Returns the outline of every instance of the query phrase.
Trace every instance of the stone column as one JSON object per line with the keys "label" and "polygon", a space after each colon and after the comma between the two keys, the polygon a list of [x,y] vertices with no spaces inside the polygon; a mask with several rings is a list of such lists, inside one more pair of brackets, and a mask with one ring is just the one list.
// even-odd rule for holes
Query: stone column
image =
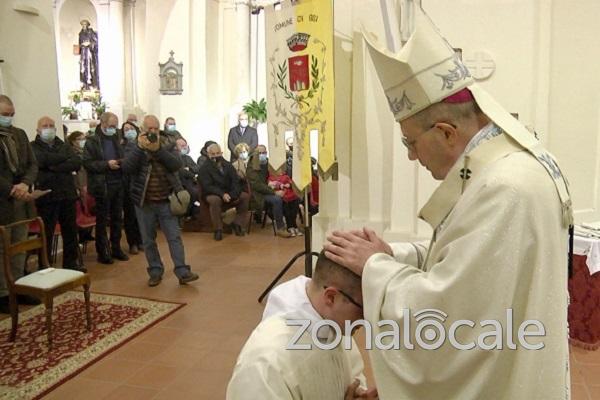
{"label": "stone column", "polygon": [[117,115],[121,122],[123,115],[125,80],[125,54],[123,25],[123,0],[100,0],[98,10],[99,69],[100,89],[104,100],[108,105],[109,110]]}

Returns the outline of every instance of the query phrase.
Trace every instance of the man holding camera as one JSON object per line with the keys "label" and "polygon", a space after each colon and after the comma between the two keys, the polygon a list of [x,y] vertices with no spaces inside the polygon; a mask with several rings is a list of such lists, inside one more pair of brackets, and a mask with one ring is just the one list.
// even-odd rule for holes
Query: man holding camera
{"label": "man holding camera", "polygon": [[[87,172],[88,182],[88,191],[96,200],[96,249],[98,257],[98,262],[105,264],[113,264],[113,258],[126,262],[129,258],[120,247],[122,221],[124,188],[123,175],[121,169],[121,161],[123,157],[123,150],[118,138],[117,131],[118,119],[116,115],[106,111],[100,117],[100,125],[96,127],[95,135],[89,137],[86,141],[83,154],[83,163]],[[106,231],[110,219],[110,248]]]}
{"label": "man holding camera", "polygon": [[137,140],[137,144],[131,143],[127,146],[123,163],[123,171],[131,177],[130,188],[130,194],[135,206],[138,223],[143,240],[144,250],[148,264],[147,270],[149,275],[148,285],[152,287],[161,284],[164,268],[156,243],[157,223],[159,223],[168,243],[170,253],[174,266],[174,272],[181,285],[198,279],[198,275],[192,272],[185,262],[184,248],[178,219],[171,211],[168,197],[175,190],[180,189],[181,184],[178,177],[178,172],[182,166],[182,162],[175,145],[160,134],[159,121],[154,115],[148,115],[143,120],[142,131]]}

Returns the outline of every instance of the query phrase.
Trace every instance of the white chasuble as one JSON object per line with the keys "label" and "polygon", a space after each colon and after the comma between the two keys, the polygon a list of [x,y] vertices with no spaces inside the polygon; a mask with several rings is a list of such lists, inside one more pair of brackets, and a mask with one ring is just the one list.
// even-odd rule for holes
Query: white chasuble
{"label": "white chasuble", "polygon": [[[400,339],[392,349],[374,349],[370,354],[379,395],[382,400],[477,399],[490,400],[569,399],[567,308],[567,267],[568,235],[559,194],[552,178],[541,163],[507,134],[502,134],[481,144],[468,154],[460,158],[420,213],[435,231],[432,243],[392,244],[394,257],[379,253],[368,258],[362,277],[365,317],[373,326],[373,338],[392,329],[390,325],[377,326],[377,321],[392,320],[399,326]],[[524,324],[523,332],[518,332],[525,320],[535,320],[544,326]],[[543,331],[541,336],[526,336]],[[525,347],[541,347],[537,351]]]}

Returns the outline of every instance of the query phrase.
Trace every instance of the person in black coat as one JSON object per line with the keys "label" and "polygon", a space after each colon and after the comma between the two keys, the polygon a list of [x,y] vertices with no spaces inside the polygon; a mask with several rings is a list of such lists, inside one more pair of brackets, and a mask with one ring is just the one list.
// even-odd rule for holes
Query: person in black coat
{"label": "person in black coat", "polygon": [[[96,200],[96,250],[99,262],[105,264],[113,264],[113,258],[126,262],[129,258],[120,247],[121,236],[124,190],[123,175],[121,169],[121,163],[124,153],[117,134],[118,119],[116,115],[106,111],[100,118],[100,125],[96,127],[95,134],[87,139],[84,147],[83,162],[88,178],[88,191]],[[110,220],[110,245],[105,231]]]}
{"label": "person in black coat", "polygon": [[179,171],[179,177],[183,187],[190,193],[190,204],[186,215],[192,214],[192,209],[199,199],[199,189],[197,180],[197,176],[200,169],[194,160],[189,155],[190,149],[186,140],[182,137],[176,140],[176,146],[178,151],[179,151],[183,166]]}
{"label": "person in black coat", "polygon": [[211,218],[213,226],[215,229],[214,236],[215,240],[221,240],[223,223],[221,218],[222,212],[234,207],[236,208],[237,215],[232,225],[232,229],[237,236],[243,236],[245,233],[242,225],[247,219],[249,197],[247,193],[243,191],[239,184],[239,179],[235,170],[232,165],[223,158],[221,149],[218,144],[211,144],[207,150],[207,154],[210,161],[206,162],[199,171],[199,178],[202,189],[202,195],[209,204]]}
{"label": "person in black coat", "polygon": [[42,117],[38,122],[36,139],[30,144],[38,164],[38,176],[35,184],[38,189],[45,190],[52,190],[49,194],[36,200],[37,211],[44,222],[47,245],[48,256],[50,256],[56,223],[60,224],[63,243],[63,268],[86,271],[84,267],[79,265],[76,214],[76,203],[78,196],[73,175],[81,168],[81,160],[71,147],[56,136],[55,122],[50,117]]}
{"label": "person in black coat", "polygon": [[235,161],[238,158],[235,154],[235,147],[240,143],[246,143],[250,148],[250,154],[258,145],[258,136],[257,131],[255,128],[248,125],[248,115],[243,112],[238,115],[238,125],[230,129],[228,136],[228,147],[231,153],[231,162]]}

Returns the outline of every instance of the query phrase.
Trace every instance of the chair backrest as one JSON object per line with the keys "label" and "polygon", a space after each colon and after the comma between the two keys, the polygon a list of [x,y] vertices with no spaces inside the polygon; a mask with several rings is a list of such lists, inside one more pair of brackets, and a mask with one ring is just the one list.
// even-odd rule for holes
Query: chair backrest
{"label": "chair backrest", "polygon": [[[11,259],[14,255],[25,253],[33,250],[37,250],[38,256],[41,261],[41,266],[45,267],[49,267],[46,246],[46,238],[43,220],[39,217],[32,219],[19,221],[8,225],[0,225],[0,243],[3,247],[3,258],[4,274],[9,290],[14,284],[14,277],[12,276]],[[12,242],[12,230],[17,227],[24,226],[28,228],[32,224],[36,224],[39,228],[39,234],[35,236],[28,236],[25,240],[17,242]]]}

